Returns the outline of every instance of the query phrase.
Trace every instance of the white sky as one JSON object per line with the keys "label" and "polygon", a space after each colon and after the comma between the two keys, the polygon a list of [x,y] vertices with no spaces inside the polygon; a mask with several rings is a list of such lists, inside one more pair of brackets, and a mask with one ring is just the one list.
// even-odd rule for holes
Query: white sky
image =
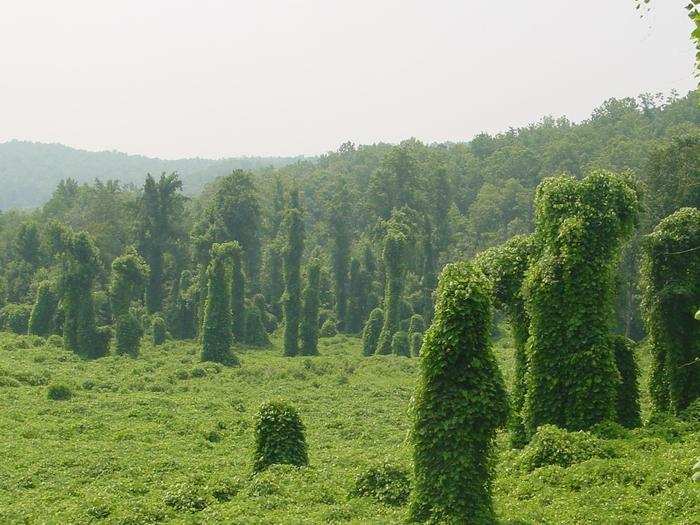
{"label": "white sky", "polygon": [[333,149],[348,139],[357,143],[394,142],[413,136],[425,141],[468,140],[480,131],[495,132],[534,121],[547,114],[564,115],[580,121],[605,99],[675,89],[684,94],[695,87],[690,25],[683,6],[688,0],[652,0],[652,11],[642,20],[630,0],[33,0],[3,0],[0,9],[0,141],[19,139],[62,143],[91,150],[112,149],[161,157],[313,154]]}

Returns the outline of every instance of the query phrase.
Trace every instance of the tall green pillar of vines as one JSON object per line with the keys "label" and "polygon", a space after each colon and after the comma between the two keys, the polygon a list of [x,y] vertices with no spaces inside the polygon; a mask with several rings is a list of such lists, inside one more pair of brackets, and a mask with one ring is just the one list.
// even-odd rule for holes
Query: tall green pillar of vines
{"label": "tall green pillar of vines", "polygon": [[130,310],[132,301],[142,297],[149,274],[149,268],[143,258],[138,254],[134,248],[128,248],[124,254],[116,258],[112,264],[112,279],[110,285],[110,292],[113,314],[115,322],[115,341],[117,353],[129,355],[133,357],[138,355],[140,340],[143,334],[143,330],[140,321],[134,317]]}
{"label": "tall green pillar of vines", "polygon": [[399,329],[400,317],[400,303],[403,286],[405,249],[406,249],[406,236],[396,228],[388,228],[384,243],[383,254],[386,276],[384,307],[384,319],[376,350],[376,354],[390,354],[392,338]]}
{"label": "tall green pillar of vines", "polygon": [[502,377],[489,341],[491,326],[491,284],[481,271],[468,262],[446,265],[439,279],[434,320],[426,333],[423,346],[419,380],[415,400],[412,436],[415,482],[409,510],[411,521],[438,523],[494,523],[495,519],[491,494],[495,431],[506,423],[508,412],[507,396]]}
{"label": "tall green pillar of vines", "polygon": [[618,382],[620,378],[609,336],[614,315],[615,273],[622,243],[631,233],[636,224],[638,207],[637,194],[627,178],[607,172],[594,172],[582,180],[564,176],[545,179],[537,188],[535,199],[535,217],[537,241],[542,247],[541,255],[527,272],[523,287],[526,311],[530,319],[530,338],[528,342],[528,368],[526,376],[525,420],[528,431],[534,433],[539,425],[552,424],[568,430],[586,429],[603,420],[615,420]]}
{"label": "tall green pillar of vines", "polygon": [[299,352],[299,327],[301,316],[301,262],[304,246],[304,225],[298,189],[294,189],[290,194],[289,204],[285,214],[284,226],[286,239],[284,250],[284,271],[285,291],[283,295],[284,335],[284,356],[296,356]]}
{"label": "tall green pillar of vines", "polygon": [[642,307],[652,349],[652,372],[650,382],[650,395],[655,409],[679,412],[700,396],[700,324],[695,318],[700,302],[700,209],[687,207],[679,210],[662,220],[644,241],[644,255],[642,265]]}

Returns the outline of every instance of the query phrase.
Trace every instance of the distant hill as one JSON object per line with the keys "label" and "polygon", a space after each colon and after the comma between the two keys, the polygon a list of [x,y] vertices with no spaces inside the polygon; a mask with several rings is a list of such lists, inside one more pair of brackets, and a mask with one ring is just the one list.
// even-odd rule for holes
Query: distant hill
{"label": "distant hill", "polygon": [[48,200],[59,181],[70,177],[79,182],[91,182],[95,179],[105,180],[117,180],[123,183],[141,185],[147,173],[156,175],[162,172],[178,172],[182,178],[185,192],[191,195],[199,192],[206,183],[237,168],[253,170],[272,166],[279,167],[295,162],[302,157],[248,157],[228,158],[219,160],[198,158],[167,160],[113,151],[93,152],[71,148],[60,144],[51,144],[14,140],[0,144],[0,209],[36,207]]}

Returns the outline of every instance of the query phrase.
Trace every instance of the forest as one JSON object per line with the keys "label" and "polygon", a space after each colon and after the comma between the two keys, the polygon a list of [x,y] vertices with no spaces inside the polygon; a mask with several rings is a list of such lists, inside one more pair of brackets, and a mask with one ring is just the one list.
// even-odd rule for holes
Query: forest
{"label": "forest", "polygon": [[[694,523],[700,518],[700,457],[700,211],[700,94],[693,92],[608,99],[580,123],[548,116],[531,125],[456,143],[342,144],[336,151],[310,158],[193,159],[170,165],[131,160],[128,171],[113,154],[102,178],[92,178],[75,158],[54,174],[51,161],[41,166],[37,192],[25,200],[26,187],[5,188],[0,215],[0,445],[0,523],[343,523],[445,522],[450,523]],[[27,174],[34,168],[8,153]]]}

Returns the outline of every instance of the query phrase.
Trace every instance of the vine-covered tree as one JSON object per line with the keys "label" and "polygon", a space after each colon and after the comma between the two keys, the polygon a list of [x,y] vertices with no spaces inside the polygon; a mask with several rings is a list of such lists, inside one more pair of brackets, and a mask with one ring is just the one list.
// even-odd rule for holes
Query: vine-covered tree
{"label": "vine-covered tree", "polygon": [[333,197],[329,212],[329,225],[331,233],[331,263],[333,274],[333,287],[335,298],[335,309],[340,331],[345,331],[347,327],[348,279],[351,239],[349,228],[350,220],[350,211],[347,196],[347,188],[345,183],[342,179],[334,186]]}
{"label": "vine-covered tree", "polygon": [[403,288],[404,266],[404,261],[406,246],[406,236],[396,228],[390,227],[385,237],[383,255],[386,277],[384,307],[384,319],[376,350],[376,354],[391,354],[391,343],[394,333],[399,330],[401,293]]}
{"label": "vine-covered tree", "polygon": [[139,249],[150,269],[145,294],[148,311],[154,313],[162,310],[164,297],[164,255],[174,247],[177,241],[182,235],[181,231],[183,207],[183,196],[178,192],[182,190],[182,183],[177,174],[167,175],[163,172],[157,182],[149,173],[146,178],[139,206]]}
{"label": "vine-covered tree", "polygon": [[246,326],[245,291],[245,278],[243,268],[242,254],[240,246],[237,242],[232,241],[229,255],[230,263],[231,283],[230,290],[231,326],[231,333],[234,342],[243,342],[247,339],[245,334]]}
{"label": "vine-covered tree", "polygon": [[285,290],[283,298],[284,328],[284,356],[296,356],[299,351],[299,325],[301,314],[301,260],[304,248],[304,226],[298,188],[294,188],[290,193],[288,205],[285,215],[284,226],[286,237],[286,241],[284,249],[284,270]]}
{"label": "vine-covered tree", "polygon": [[586,429],[603,420],[615,420],[619,376],[609,338],[614,316],[615,284],[616,268],[622,243],[631,233],[636,223],[638,206],[636,192],[625,177],[606,172],[594,172],[582,180],[566,177],[547,178],[538,187],[535,199],[536,233],[542,252],[527,272],[523,290],[527,314],[530,319],[530,336],[526,385],[525,416],[527,431],[534,433],[541,424],[553,424],[568,430]]}
{"label": "vine-covered tree", "polygon": [[682,410],[700,396],[700,324],[694,319],[700,300],[700,209],[687,207],[679,210],[662,220],[644,242],[644,255],[642,267],[642,304],[652,352],[652,371],[650,381],[650,391],[653,404],[657,410],[669,410],[676,413]]}
{"label": "vine-covered tree", "polygon": [[49,228],[50,241],[53,251],[61,258],[60,282],[59,286],[64,315],[63,326],[64,347],[84,357],[93,358],[101,357],[107,353],[110,334],[108,329],[98,329],[96,325],[93,297],[92,293],[95,279],[100,267],[99,253],[87,232],[75,233],[71,230],[57,223],[52,223]]}
{"label": "vine-covered tree", "polygon": [[303,294],[303,300],[302,315],[300,325],[300,340],[301,338],[300,353],[303,355],[318,355],[319,321],[319,302],[320,264],[316,259],[307,266],[306,284]]}
{"label": "vine-covered tree", "polygon": [[283,268],[284,264],[283,259],[283,252],[282,241],[277,238],[270,241],[266,248],[265,254],[264,273],[265,279],[263,288],[267,302],[270,306],[271,311],[276,317],[281,318],[281,301],[285,288]]}
{"label": "vine-covered tree", "polygon": [[477,258],[476,264],[492,282],[493,300],[495,307],[505,311],[510,325],[515,353],[515,371],[511,394],[512,407],[509,425],[511,445],[517,448],[524,446],[528,442],[522,414],[526,390],[525,381],[527,366],[526,345],[529,334],[529,318],[526,311],[522,288],[525,275],[536,253],[536,243],[533,235],[517,235],[501,245],[482,252]]}
{"label": "vine-covered tree", "polygon": [[251,172],[235,169],[231,174],[218,180],[216,192],[201,221],[195,230],[195,236],[198,240],[199,250],[205,259],[208,254],[209,248],[213,242],[221,243],[229,241],[237,241],[242,249],[245,263],[245,273],[249,281],[249,290],[257,291],[260,261],[261,243],[261,211],[258,194]]}
{"label": "vine-covered tree", "polygon": [[490,283],[485,276],[469,262],[447,265],[440,276],[434,320],[426,334],[415,401],[412,436],[415,481],[409,510],[411,520],[454,523],[495,523],[491,494],[493,446],[496,430],[507,422],[508,403],[502,377],[489,342],[491,323]]}
{"label": "vine-covered tree", "polygon": [[239,362],[231,350],[232,337],[231,332],[231,318],[229,288],[226,277],[226,264],[231,254],[236,248],[233,243],[215,243],[212,248],[209,266],[207,272],[207,296],[202,327],[202,352],[201,357],[203,361],[212,361],[227,365],[234,365]]}
{"label": "vine-covered tree", "polygon": [[138,354],[140,341],[143,334],[143,328],[140,321],[131,311],[131,302],[143,296],[144,287],[148,281],[149,269],[144,259],[139,256],[135,249],[130,248],[121,256],[116,258],[112,264],[112,279],[110,285],[110,292],[112,311],[115,322],[115,344],[117,354],[129,355],[135,358]]}

